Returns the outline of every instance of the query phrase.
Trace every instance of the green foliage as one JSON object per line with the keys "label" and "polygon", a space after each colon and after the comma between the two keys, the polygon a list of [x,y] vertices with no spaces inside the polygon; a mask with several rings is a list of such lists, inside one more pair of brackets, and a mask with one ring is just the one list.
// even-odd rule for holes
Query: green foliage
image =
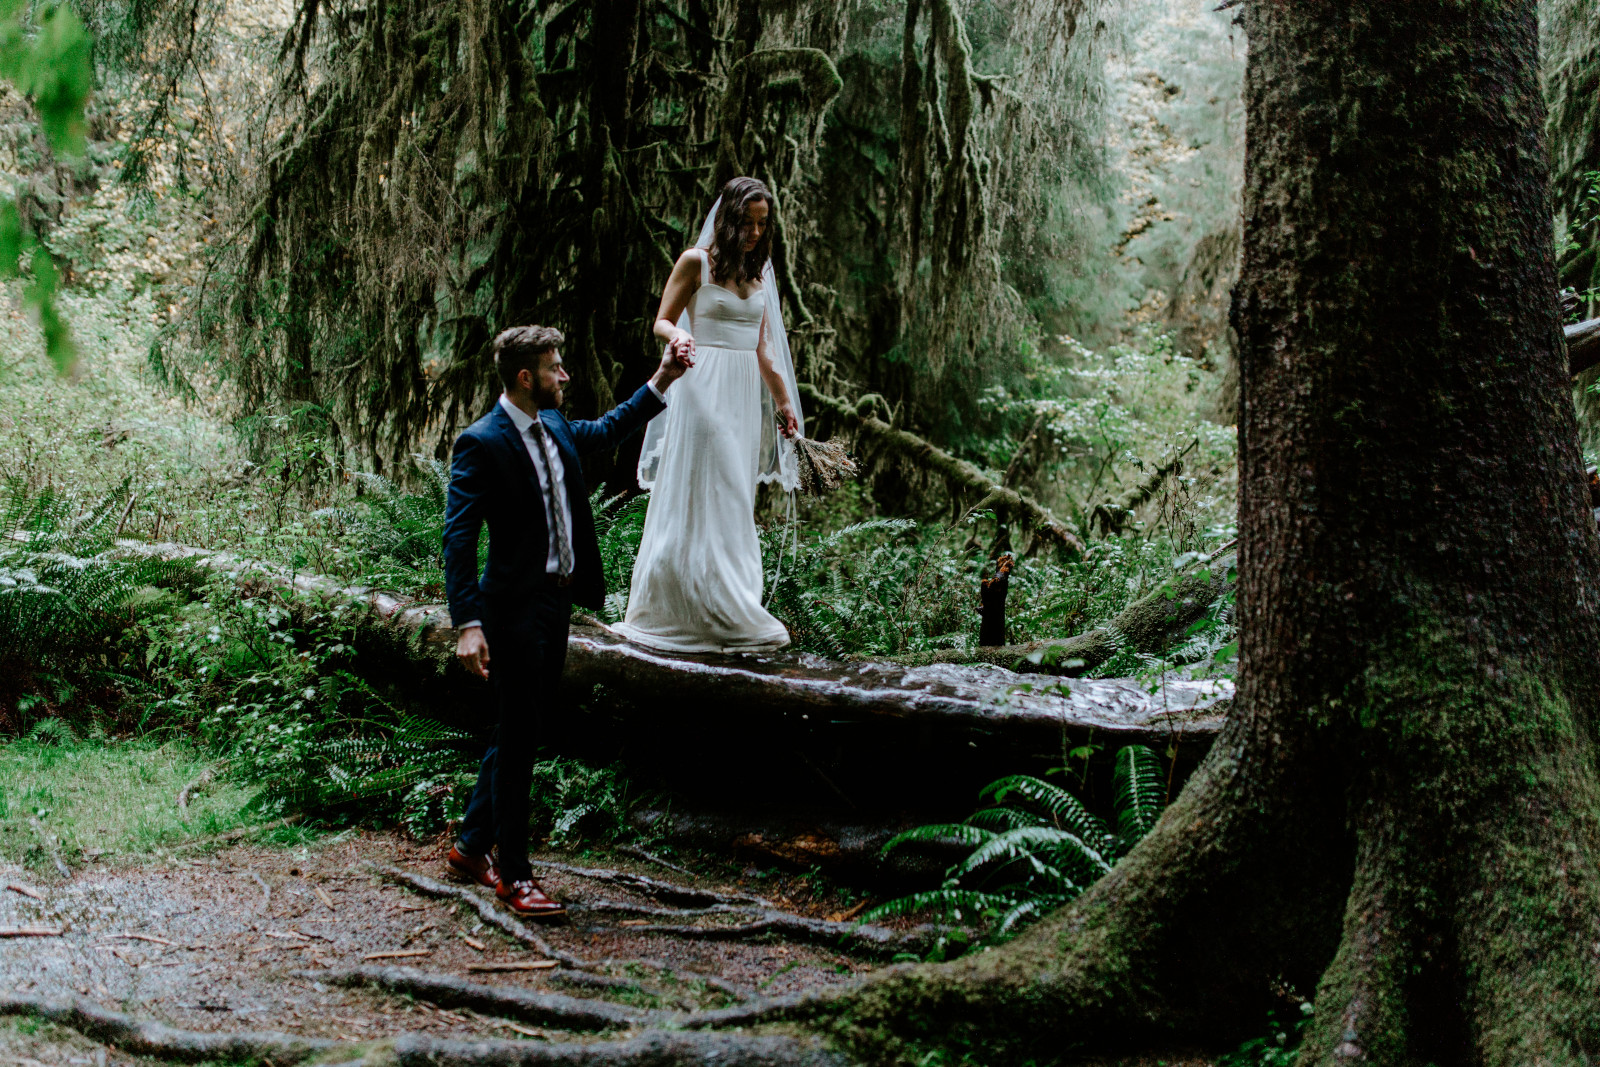
{"label": "green foliage", "polygon": [[1115,787],[1116,829],[1115,833],[1066,789],[1032,776],[1011,776],[989,784],[979,795],[993,802],[960,824],[925,825],[899,834],[885,845],[882,853],[917,844],[970,847],[972,852],[947,870],[942,887],[893,900],[866,913],[863,921],[874,921],[930,911],[948,920],[988,923],[991,939],[1002,940],[1026,924],[1069,902],[1105,873],[1151,829],[1166,803],[1164,781],[1156,755],[1144,746],[1126,746],[1117,754]]}
{"label": "green foliage", "polygon": [[45,720],[36,726],[31,737],[0,744],[0,860],[24,865],[49,878],[56,874],[54,859],[58,857],[70,868],[79,866],[88,852],[114,857],[141,853],[232,830],[244,821],[249,791],[240,784],[218,783],[192,793],[187,811],[180,811],[174,802],[177,792],[216,765],[192,744],[181,740],[161,744],[127,739],[112,743],[92,736],[79,739],[61,720]]}
{"label": "green foliage", "polygon": [[1311,1001],[1303,1001],[1294,1010],[1282,1011],[1275,1009],[1268,1013],[1267,1034],[1246,1041],[1236,1050],[1218,1057],[1215,1067],[1293,1067],[1297,1059],[1300,1044],[1305,1030],[1311,1022],[1314,1008]]}
{"label": "green foliage", "polygon": [[[89,60],[89,41],[75,12],[64,3],[49,4],[36,8],[26,0],[0,1],[0,75],[32,101],[44,133],[54,151],[77,157],[84,151],[84,107],[93,83]],[[0,277],[17,278],[26,271],[32,279],[24,291],[25,301],[38,313],[48,354],[62,374],[70,370],[76,361],[76,347],[56,304],[59,276],[49,253],[23,223],[15,196],[0,200]]]}
{"label": "green foliage", "polygon": [[370,473],[358,474],[365,492],[355,503],[321,512],[342,525],[342,532],[364,564],[360,577],[364,583],[424,598],[441,599],[444,592],[443,527],[450,472],[449,466],[429,456],[415,455],[416,489],[412,492],[382,476]]}
{"label": "green foliage", "polygon": [[331,823],[397,819],[419,837],[460,816],[476,769],[471,736],[422,717],[388,698],[356,672],[357,658],[350,641],[360,610],[271,594],[241,597],[231,578],[220,575],[207,587],[204,599],[148,626],[146,661],[154,686],[167,695],[145,706],[145,727],[192,730],[230,763],[230,775],[257,788],[251,807],[267,815],[303,810]]}
{"label": "green foliage", "polygon": [[649,494],[640,493],[630,497],[619,494],[606,498],[603,484],[591,495],[590,502],[594,515],[602,565],[608,592],[602,614],[605,622],[619,622],[625,617],[634,563],[642,537],[649,500]]}
{"label": "green foliage", "polygon": [[126,485],[87,501],[54,489],[31,491],[25,482],[14,479],[0,487],[0,677],[0,694],[14,697],[17,719],[6,726],[25,730],[28,719],[71,704],[84,691],[123,687],[130,679],[107,650],[135,619],[144,591],[157,584],[185,581],[192,568],[183,561],[118,558],[111,543],[128,494]]}
{"label": "green foliage", "polygon": [[535,762],[532,772],[532,793],[531,826],[547,835],[549,844],[555,847],[570,847],[583,843],[607,843],[626,837],[631,833],[626,819],[634,804],[630,785],[619,767],[594,768],[580,760],[557,758]]}
{"label": "green foliage", "polygon": [[1576,322],[1595,315],[1600,309],[1600,242],[1600,170],[1582,174],[1563,240],[1558,244],[1557,253],[1562,262],[1561,279],[1583,283],[1583,288],[1569,287],[1563,290],[1563,298],[1570,298],[1573,306],[1567,317],[1567,322]]}

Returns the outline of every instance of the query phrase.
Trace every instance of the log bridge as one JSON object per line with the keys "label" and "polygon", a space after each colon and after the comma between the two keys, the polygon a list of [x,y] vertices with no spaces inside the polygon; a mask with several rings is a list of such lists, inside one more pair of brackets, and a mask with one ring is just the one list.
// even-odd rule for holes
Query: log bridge
{"label": "log bridge", "polygon": [[[1230,682],[1169,679],[1154,687],[1134,679],[1085,679],[1016,671],[991,663],[837,662],[805,653],[663,654],[629,643],[592,620],[572,626],[561,708],[546,721],[553,753],[624,764],[633,782],[669,792],[672,803],[645,807],[641,819],[668,819],[701,845],[745,842],[759,852],[799,862],[866,858],[894,829],[917,822],[963,818],[973,810],[979,788],[1002,775],[1077,766],[1090,804],[1109,802],[1108,760],[1124,743],[1148,744],[1171,762],[1175,786],[1198,761],[1221,726],[1233,694]],[[343,603],[357,608],[354,638],[362,676],[417,710],[470,729],[485,730],[485,685],[453,663],[455,636],[445,608],[233,556],[179,545],[121,541],[121,554],[179,559],[228,575],[246,594],[287,593],[290,604]]]}

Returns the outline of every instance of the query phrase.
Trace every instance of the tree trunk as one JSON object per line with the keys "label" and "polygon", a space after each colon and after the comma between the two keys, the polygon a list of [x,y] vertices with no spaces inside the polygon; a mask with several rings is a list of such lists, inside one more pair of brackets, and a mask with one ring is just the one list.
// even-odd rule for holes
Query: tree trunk
{"label": "tree trunk", "polygon": [[1077,902],[1008,946],[945,966],[918,967],[797,1009],[862,1059],[913,1058],[932,1046],[983,1048],[990,1062],[1057,1056],[1068,1044],[1145,1044],[1178,1038],[1233,1042],[1259,1028],[1277,982],[1317,996],[1300,1063],[1591,1063],[1599,1043],[1600,791],[1595,760],[1600,546],[1587,504],[1557,317],[1534,0],[1355,0],[1342,4],[1303,1],[1243,5],[1250,48],[1243,269],[1233,315],[1241,342],[1240,690],[1234,714],[1197,773],[1145,842]]}

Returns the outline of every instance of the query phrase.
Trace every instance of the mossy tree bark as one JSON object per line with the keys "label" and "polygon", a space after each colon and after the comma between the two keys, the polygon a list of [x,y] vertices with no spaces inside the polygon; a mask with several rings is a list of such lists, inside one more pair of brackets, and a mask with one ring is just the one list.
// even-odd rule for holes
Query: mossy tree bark
{"label": "mossy tree bark", "polygon": [[1595,755],[1600,544],[1587,508],[1556,307],[1534,0],[1303,3],[1245,5],[1250,51],[1243,274],[1234,309],[1242,356],[1240,559],[1241,677],[1235,715],[1198,772],[1149,837],[1081,900],[1005,948],[949,965],[912,968],[803,1011],[864,1060],[886,1059],[932,1045],[982,1047],[991,1063],[1058,1054],[1075,1043],[1148,1044],[1175,1037],[1236,1041],[1256,1027],[1277,983],[1316,993],[1316,1013],[1300,1063],[1592,1063],[1600,1035],[1600,796]]}

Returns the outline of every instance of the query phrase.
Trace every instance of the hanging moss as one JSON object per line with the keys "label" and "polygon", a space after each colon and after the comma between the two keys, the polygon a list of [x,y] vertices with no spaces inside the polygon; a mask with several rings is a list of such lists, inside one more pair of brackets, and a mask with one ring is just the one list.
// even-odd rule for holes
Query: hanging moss
{"label": "hanging moss", "polygon": [[[486,344],[504,326],[534,320],[565,331],[573,411],[589,414],[609,406],[625,379],[641,381],[655,358],[648,321],[673,260],[696,229],[719,167],[737,166],[771,178],[780,192],[811,150],[839,79],[826,53],[803,47],[754,49],[735,62],[726,31],[738,5],[716,0],[582,0],[517,9],[485,0],[402,0],[372,7],[304,0],[283,48],[282,110],[262,122],[278,123],[238,222],[242,238],[220,257],[201,301],[199,340],[241,387],[249,410],[315,401],[330,411],[333,430],[364,453],[390,461],[426,443],[443,450],[457,427],[488,405],[495,390]],[[832,5],[823,5],[806,24],[827,23]],[[735,121],[737,137],[718,128],[723,114]]]}

